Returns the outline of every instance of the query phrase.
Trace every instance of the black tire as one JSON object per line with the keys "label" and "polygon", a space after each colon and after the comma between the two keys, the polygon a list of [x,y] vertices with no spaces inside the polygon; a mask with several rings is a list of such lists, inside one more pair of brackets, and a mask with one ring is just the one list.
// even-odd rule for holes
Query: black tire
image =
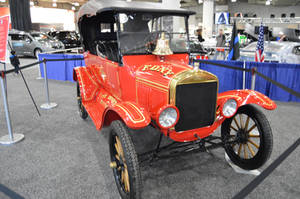
{"label": "black tire", "polygon": [[38,48],[34,50],[34,54],[35,58],[38,58],[38,54],[42,53],[42,50]]}
{"label": "black tire", "polygon": [[[246,105],[239,108],[235,116],[227,119],[223,122],[221,130],[221,134],[222,138],[225,143],[225,150],[227,154],[233,163],[242,168],[247,170],[251,170],[256,169],[262,166],[269,158],[271,154],[273,145],[273,140],[272,131],[269,123],[266,117],[262,112],[252,105]],[[226,142],[235,140],[236,139],[239,141],[235,144],[226,144]],[[247,116],[247,119],[243,118],[243,114]],[[257,134],[253,134],[254,131]],[[241,153],[243,150],[243,156]]]}
{"label": "black tire", "polygon": [[[141,177],[138,159],[137,154],[130,136],[129,134],[129,130],[122,121],[117,120],[112,122],[111,127],[109,138],[109,142],[111,161],[111,168],[112,168],[116,184],[119,192],[122,199],[138,199],[140,198],[142,186],[141,185]],[[118,146],[122,147],[120,151],[124,152],[118,152]],[[124,182],[122,176],[124,173]]]}
{"label": "black tire", "polygon": [[86,118],[87,120],[88,114],[85,108],[82,103],[81,95],[80,90],[79,84],[77,81],[77,100],[79,112],[80,117],[85,120]]}

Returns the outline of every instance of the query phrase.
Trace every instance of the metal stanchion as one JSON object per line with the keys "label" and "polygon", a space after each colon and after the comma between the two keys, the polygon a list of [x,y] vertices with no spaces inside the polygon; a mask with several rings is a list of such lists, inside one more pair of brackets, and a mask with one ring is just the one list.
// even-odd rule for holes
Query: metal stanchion
{"label": "metal stanchion", "polygon": [[6,84],[5,86],[4,76],[1,76],[0,78],[2,94],[3,96],[3,102],[5,111],[6,119],[7,123],[8,131],[9,134],[0,138],[0,144],[4,144],[7,145],[11,144],[16,143],[24,139],[24,135],[22,134],[15,134],[13,135],[11,124],[9,109],[8,105],[6,92],[5,90]]}
{"label": "metal stanchion", "polygon": [[[6,98],[7,96],[7,79],[5,74],[4,78],[5,86]],[[4,61],[3,65],[4,63],[4,71],[6,71],[6,64]]]}
{"label": "metal stanchion", "polygon": [[[245,85],[246,83],[246,71],[243,71],[243,89],[247,88],[246,87]],[[244,60],[243,67],[244,70],[246,68],[246,64]]]}
{"label": "metal stanchion", "polygon": [[[5,75],[4,77],[5,89],[6,95],[7,97],[7,80]],[[5,62],[1,62],[2,65],[3,63],[3,70],[6,71],[6,63]]]}
{"label": "metal stanchion", "polygon": [[43,109],[51,109],[56,107],[57,105],[56,103],[52,103],[50,102],[49,91],[48,84],[47,71],[46,62],[44,58],[43,62],[44,61],[43,63],[44,75],[45,84],[46,96],[47,103],[41,105],[40,107]]}
{"label": "metal stanchion", "polygon": [[[36,79],[38,80],[43,79],[41,75],[41,72],[40,65],[38,66],[39,70],[39,73],[37,78]],[[39,54],[37,60],[38,62],[39,60]]]}
{"label": "metal stanchion", "polygon": [[255,85],[256,77],[256,73],[255,73],[257,69],[255,66],[253,69],[252,67],[252,73],[251,86],[251,90],[255,90]]}

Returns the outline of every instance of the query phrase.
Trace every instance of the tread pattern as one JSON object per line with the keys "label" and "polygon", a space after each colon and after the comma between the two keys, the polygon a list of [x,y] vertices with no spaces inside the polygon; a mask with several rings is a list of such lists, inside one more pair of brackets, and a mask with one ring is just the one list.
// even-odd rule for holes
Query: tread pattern
{"label": "tread pattern", "polygon": [[[256,169],[260,167],[265,164],[265,163],[270,157],[272,152],[273,144],[273,137],[271,128],[269,123],[265,115],[258,109],[252,105],[247,105],[240,107],[236,114],[237,114],[241,113],[246,114],[252,118],[257,123],[257,127],[259,131],[261,136],[261,140],[260,147],[258,152],[253,158],[245,160],[238,157],[233,151],[231,146],[225,146],[225,150],[227,154],[232,161],[233,162],[240,167],[247,170],[251,170]],[[233,119],[233,117],[228,119],[227,119],[223,122],[221,130],[222,138],[224,140],[226,140],[226,138],[230,131],[230,126]]]}
{"label": "tread pattern", "polygon": [[[81,108],[79,104],[78,103],[78,107],[80,116],[83,120],[87,119],[88,115],[88,114],[84,106],[82,105],[83,106],[83,110],[81,110]],[[78,81],[77,84],[77,97],[81,97],[80,88]],[[78,98],[77,100],[79,100]]]}
{"label": "tread pattern", "polygon": [[128,127],[126,127],[124,123],[118,120],[112,122],[111,126],[112,128],[112,132],[110,133],[115,133],[119,138],[121,142],[126,160],[127,168],[128,166],[128,171],[130,178],[130,196],[128,197],[125,195],[121,193],[122,198],[134,199],[138,199],[140,198],[142,186],[141,181],[141,176],[138,159],[137,154],[130,136]]}

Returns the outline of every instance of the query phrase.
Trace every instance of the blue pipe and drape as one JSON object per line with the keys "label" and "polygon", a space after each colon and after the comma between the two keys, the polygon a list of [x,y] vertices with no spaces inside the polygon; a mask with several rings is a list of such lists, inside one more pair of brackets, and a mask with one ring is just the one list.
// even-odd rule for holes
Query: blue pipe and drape
{"label": "blue pipe and drape", "polygon": [[[300,93],[300,64],[290,64],[268,63],[246,62],[245,67],[249,69],[256,67],[259,72],[284,85]],[[219,92],[238,89],[242,89],[243,81],[243,73],[242,71],[225,68],[209,64],[200,64],[200,68],[216,75],[219,80]],[[84,60],[73,60],[71,61],[63,61],[47,62],[48,78],[65,81],[73,81],[73,67],[85,66]],[[274,100],[282,101],[286,102],[291,101],[300,102],[300,99],[292,95],[278,87],[258,76],[256,76],[256,85],[255,90],[259,91]],[[43,61],[43,58],[50,59],[60,59],[83,58],[83,55],[52,54],[40,54],[39,59]],[[212,62],[243,68],[243,62],[239,61],[214,61],[216,60],[210,62]],[[251,73],[246,71],[246,88],[250,89],[251,85]],[[43,67],[41,63],[40,68],[43,77]]]}

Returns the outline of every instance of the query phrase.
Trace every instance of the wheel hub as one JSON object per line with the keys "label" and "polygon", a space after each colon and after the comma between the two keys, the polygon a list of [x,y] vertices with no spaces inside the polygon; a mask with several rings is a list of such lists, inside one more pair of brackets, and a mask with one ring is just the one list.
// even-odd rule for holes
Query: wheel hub
{"label": "wheel hub", "polygon": [[245,129],[240,129],[237,133],[237,138],[240,143],[246,144],[247,142],[249,137],[247,131],[243,130]]}

